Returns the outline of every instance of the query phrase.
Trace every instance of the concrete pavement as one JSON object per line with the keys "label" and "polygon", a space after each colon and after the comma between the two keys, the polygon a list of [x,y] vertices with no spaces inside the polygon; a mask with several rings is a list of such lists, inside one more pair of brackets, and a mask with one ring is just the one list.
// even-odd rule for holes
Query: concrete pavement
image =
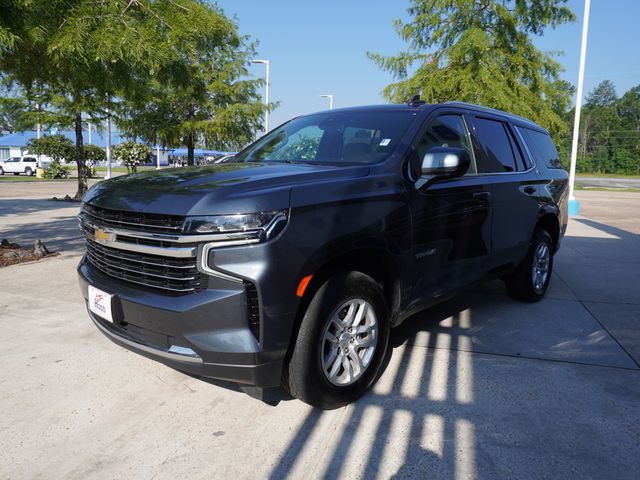
{"label": "concrete pavement", "polygon": [[[266,405],[230,388],[200,381],[121,349],[102,336],[89,321],[79,296],[74,268],[81,248],[75,230],[64,228],[55,241],[67,254],[41,262],[0,268],[0,321],[4,330],[0,342],[0,478],[393,478],[597,478],[636,479],[640,468],[640,236],[632,232],[640,227],[637,215],[629,221],[625,205],[640,207],[640,198],[608,193],[607,208],[592,206],[602,200],[591,192],[578,192],[585,213],[590,207],[595,216],[573,220],[558,257],[548,298],[533,306],[509,300],[500,282],[489,282],[412,318],[392,333],[393,350],[386,369],[375,389],[353,405],[330,412],[319,412],[295,400],[284,400],[275,406]],[[19,235],[31,223],[51,226],[52,235],[60,222],[73,221],[76,206],[42,211],[38,203],[26,217],[0,198],[0,237]],[[600,208],[612,210],[605,217],[599,216]]]}

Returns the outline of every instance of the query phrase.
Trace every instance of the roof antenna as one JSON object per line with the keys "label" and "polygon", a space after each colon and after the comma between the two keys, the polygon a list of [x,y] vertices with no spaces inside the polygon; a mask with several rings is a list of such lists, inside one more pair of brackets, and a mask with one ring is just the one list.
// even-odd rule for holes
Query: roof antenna
{"label": "roof antenna", "polygon": [[420,99],[420,95],[418,94],[416,95],[415,95],[406,103],[410,106],[415,107],[426,104],[426,101]]}

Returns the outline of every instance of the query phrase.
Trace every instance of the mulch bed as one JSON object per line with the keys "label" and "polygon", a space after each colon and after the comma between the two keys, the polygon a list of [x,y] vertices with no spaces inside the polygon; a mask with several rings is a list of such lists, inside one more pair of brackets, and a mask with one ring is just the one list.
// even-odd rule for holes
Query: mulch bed
{"label": "mulch bed", "polygon": [[55,196],[49,199],[49,200],[54,201],[76,202],[78,203],[82,200],[76,199],[68,195],[64,195],[66,196],[62,198],[55,197]]}
{"label": "mulch bed", "polygon": [[26,262],[38,260],[48,257],[59,255],[59,252],[50,252],[47,248],[39,239],[34,242],[33,248],[28,249],[22,247],[16,243],[12,243],[5,239],[0,240],[0,267]]}

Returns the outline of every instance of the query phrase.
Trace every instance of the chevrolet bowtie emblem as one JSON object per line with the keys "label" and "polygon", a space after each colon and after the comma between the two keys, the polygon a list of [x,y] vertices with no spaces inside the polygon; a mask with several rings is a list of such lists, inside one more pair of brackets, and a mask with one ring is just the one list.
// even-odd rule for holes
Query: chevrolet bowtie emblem
{"label": "chevrolet bowtie emblem", "polygon": [[115,235],[112,230],[106,229],[100,227],[95,230],[94,235],[95,240],[99,242],[111,242],[115,240]]}

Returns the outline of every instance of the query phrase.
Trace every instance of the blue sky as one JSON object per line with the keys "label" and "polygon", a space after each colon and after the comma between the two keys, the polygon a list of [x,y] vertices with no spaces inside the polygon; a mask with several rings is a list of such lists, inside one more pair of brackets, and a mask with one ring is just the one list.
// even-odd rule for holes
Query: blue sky
{"label": "blue sky", "polygon": [[[334,107],[379,103],[383,102],[380,92],[392,79],[389,74],[378,69],[366,56],[367,50],[385,54],[394,54],[406,47],[393,30],[392,20],[396,18],[407,19],[408,0],[335,0],[313,1],[287,0],[219,0],[219,4],[229,16],[236,16],[242,32],[259,41],[258,56],[271,61],[270,100],[281,102],[281,106],[271,115],[270,129],[294,116],[328,108],[328,99],[319,98],[319,94],[334,94]],[[585,80],[585,94],[602,80],[611,79],[620,95],[631,87],[640,83],[640,49],[638,45],[638,21],[640,17],[640,0],[592,0]],[[584,0],[570,0],[569,5],[577,16],[577,21],[546,32],[545,36],[535,41],[542,50],[565,52],[558,59],[567,70],[561,76],[572,84],[577,85],[580,39]],[[256,76],[264,75],[264,65],[251,66],[251,72]]]}

